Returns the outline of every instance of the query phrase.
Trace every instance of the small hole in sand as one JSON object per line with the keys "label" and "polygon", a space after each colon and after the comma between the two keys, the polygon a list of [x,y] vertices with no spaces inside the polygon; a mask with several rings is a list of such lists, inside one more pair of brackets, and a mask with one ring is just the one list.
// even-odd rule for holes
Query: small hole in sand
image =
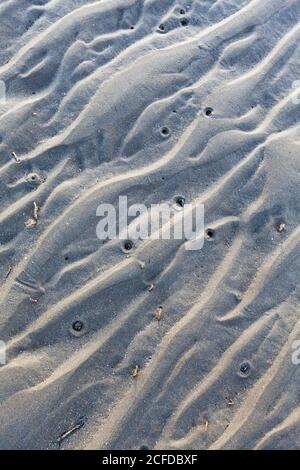
{"label": "small hole in sand", "polygon": [[158,28],[159,31],[161,32],[165,32],[165,28],[164,24],[160,24]]}
{"label": "small hole in sand", "polygon": [[41,183],[41,179],[38,174],[34,173],[33,173],[26,175],[26,180],[27,182],[36,184]]}
{"label": "small hole in sand", "polygon": [[206,230],[206,238],[209,240],[213,239],[215,234],[215,231],[214,230],[209,228],[209,229]]}
{"label": "small hole in sand", "polygon": [[210,107],[209,107],[205,109],[205,114],[207,117],[211,117],[213,114],[213,109]]}
{"label": "small hole in sand", "polygon": [[131,30],[134,30],[134,26],[132,24],[130,27]]}
{"label": "small hole in sand", "polygon": [[249,362],[246,361],[244,362],[240,365],[240,373],[244,376],[248,376],[250,372],[251,367],[250,366]]}
{"label": "small hole in sand", "polygon": [[134,246],[132,241],[130,240],[126,240],[123,245],[124,250],[127,252],[131,251],[133,249],[133,245]]}
{"label": "small hole in sand", "polygon": [[165,180],[165,178],[166,177],[162,176],[162,180]]}
{"label": "small hole in sand", "polygon": [[189,22],[188,19],[184,18],[186,19],[182,19],[181,21],[181,25],[184,27],[188,26]]}
{"label": "small hole in sand", "polygon": [[179,196],[175,198],[175,201],[178,206],[182,208],[184,207],[185,203],[185,198],[183,196]]}
{"label": "small hole in sand", "polygon": [[185,9],[181,8],[183,9],[180,9],[180,14],[183,15],[186,13]]}
{"label": "small hole in sand", "polygon": [[80,332],[83,328],[84,325],[82,321],[79,320],[75,321],[72,325],[72,329],[77,332]]}
{"label": "small hole in sand", "polygon": [[169,128],[167,127],[163,127],[161,130],[161,134],[165,137],[169,136],[170,132]]}
{"label": "small hole in sand", "polygon": [[69,259],[69,257],[67,256],[65,256],[65,261],[68,261]]}

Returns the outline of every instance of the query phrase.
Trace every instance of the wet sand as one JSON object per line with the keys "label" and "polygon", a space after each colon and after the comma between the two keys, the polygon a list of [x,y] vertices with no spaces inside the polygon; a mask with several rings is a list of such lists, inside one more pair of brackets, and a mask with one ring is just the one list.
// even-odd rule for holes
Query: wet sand
{"label": "wet sand", "polygon": [[[0,366],[0,449],[284,449],[300,448],[300,366],[292,362],[293,344],[300,339],[299,281],[300,267],[299,189],[300,151],[300,4],[297,0],[2,0],[0,7],[0,79],[5,85],[5,96],[0,105],[0,340],[6,343],[6,363]],[[117,206],[120,194],[128,196],[129,204],[172,204],[179,194],[186,203],[204,204],[206,237],[202,250],[186,251],[186,240],[139,240],[126,252],[120,239],[103,242],[96,237],[98,204],[107,203]]]}

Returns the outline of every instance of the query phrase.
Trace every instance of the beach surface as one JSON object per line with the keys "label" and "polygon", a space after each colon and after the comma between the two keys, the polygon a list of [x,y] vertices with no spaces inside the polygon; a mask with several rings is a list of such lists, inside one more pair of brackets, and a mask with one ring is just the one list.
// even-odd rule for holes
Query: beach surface
{"label": "beach surface", "polygon": [[[300,443],[300,93],[300,1],[294,0],[0,0],[0,270],[0,449],[300,449]],[[121,239],[101,240],[96,235],[99,204],[109,204],[118,209],[120,195],[128,197],[128,204],[166,204],[180,211],[186,203],[205,207],[205,228],[203,249],[188,249],[190,240],[140,240],[125,244]]]}

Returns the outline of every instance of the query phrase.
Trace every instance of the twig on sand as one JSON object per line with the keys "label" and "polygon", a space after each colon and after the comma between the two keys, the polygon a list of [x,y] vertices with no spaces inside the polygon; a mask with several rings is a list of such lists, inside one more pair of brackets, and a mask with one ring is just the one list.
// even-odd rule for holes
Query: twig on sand
{"label": "twig on sand", "polygon": [[276,230],[280,233],[281,233],[285,230],[286,224],[284,223],[278,223],[276,226]]}
{"label": "twig on sand", "polygon": [[38,221],[38,214],[40,209],[35,201],[34,202],[33,204],[34,208],[33,217],[36,222]]}
{"label": "twig on sand", "polygon": [[36,225],[38,221],[39,213],[40,209],[36,202],[34,200],[33,205],[33,216],[28,219],[25,223],[26,228],[30,228],[36,226]]}
{"label": "twig on sand", "polygon": [[64,440],[69,436],[79,429],[84,426],[84,421],[83,417],[79,419],[70,429],[63,433],[58,437],[57,442],[59,445],[60,446],[63,441]]}
{"label": "twig on sand", "polygon": [[6,280],[9,276],[12,270],[12,267],[9,265],[8,271],[6,273],[5,278]]}
{"label": "twig on sand", "polygon": [[207,421],[206,420],[204,424],[205,428],[205,432],[209,431],[208,430],[209,422]]}
{"label": "twig on sand", "polygon": [[154,315],[157,320],[160,321],[162,319],[164,311],[163,313],[163,307],[161,306],[159,306],[156,310]]}
{"label": "twig on sand", "polygon": [[12,151],[11,154],[13,158],[14,158],[17,163],[21,162],[20,161],[20,160],[17,155],[16,152]]}
{"label": "twig on sand", "polygon": [[139,374],[140,369],[138,365],[137,365],[132,369],[131,374],[133,378],[136,378]]}

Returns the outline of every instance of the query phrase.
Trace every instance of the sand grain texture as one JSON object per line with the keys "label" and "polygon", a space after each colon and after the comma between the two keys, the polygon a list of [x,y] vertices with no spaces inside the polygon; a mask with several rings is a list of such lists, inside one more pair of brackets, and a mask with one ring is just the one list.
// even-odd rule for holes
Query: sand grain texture
{"label": "sand grain texture", "polygon": [[[0,301],[0,339],[7,343],[7,364],[0,366],[0,449],[137,449],[144,445],[151,449],[288,449],[300,448],[300,367],[292,363],[293,342],[300,339],[299,292],[300,256],[299,196],[300,192],[300,90],[300,1],[290,0],[0,0],[0,79],[6,84],[6,102],[0,104]],[[200,251],[186,251],[184,241],[139,241],[127,256],[118,240],[103,243],[96,238],[96,208],[102,202],[118,205],[119,195],[127,195],[130,203],[172,203],[178,194],[188,202],[205,203],[205,226],[213,232]]]}

